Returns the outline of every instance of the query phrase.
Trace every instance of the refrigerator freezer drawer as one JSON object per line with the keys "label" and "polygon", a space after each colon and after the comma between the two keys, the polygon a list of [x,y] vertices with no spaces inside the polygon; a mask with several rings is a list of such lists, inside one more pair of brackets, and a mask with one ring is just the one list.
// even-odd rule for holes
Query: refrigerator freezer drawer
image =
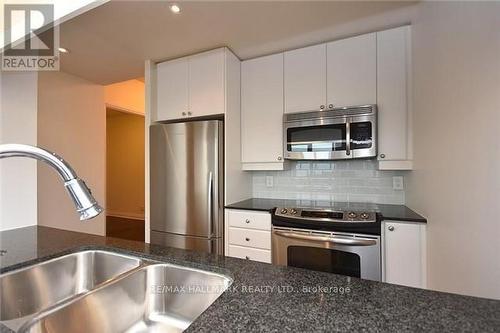
{"label": "refrigerator freezer drawer", "polygon": [[183,249],[193,250],[221,255],[223,254],[223,238],[208,238],[196,237],[174,234],[162,232],[155,231],[151,231],[151,235],[150,240],[152,244],[166,246]]}

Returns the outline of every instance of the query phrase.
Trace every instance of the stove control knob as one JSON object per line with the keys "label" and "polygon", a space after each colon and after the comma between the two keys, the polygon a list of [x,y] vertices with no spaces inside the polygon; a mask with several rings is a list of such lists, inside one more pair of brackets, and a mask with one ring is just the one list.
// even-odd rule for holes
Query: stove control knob
{"label": "stove control knob", "polygon": [[297,214],[297,210],[295,209],[291,209],[290,213],[293,215],[296,215]]}
{"label": "stove control knob", "polygon": [[357,214],[354,212],[349,212],[348,214],[348,218],[353,219],[357,217]]}
{"label": "stove control knob", "polygon": [[364,212],[360,214],[360,218],[365,220],[369,218],[369,214],[365,212]]}
{"label": "stove control knob", "polygon": [[288,212],[286,208],[282,208],[284,209],[281,209],[280,213],[281,211],[281,214],[287,214],[287,212]]}

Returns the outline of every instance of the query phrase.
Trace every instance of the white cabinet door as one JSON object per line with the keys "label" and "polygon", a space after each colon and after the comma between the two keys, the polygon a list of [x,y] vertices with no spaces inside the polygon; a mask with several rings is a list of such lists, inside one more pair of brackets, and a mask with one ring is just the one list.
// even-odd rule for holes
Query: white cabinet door
{"label": "white cabinet door", "polygon": [[325,106],[326,102],[326,44],[321,44],[313,46],[290,51],[284,53],[284,84],[285,106],[285,113],[320,110],[320,106]]}
{"label": "white cabinet door", "polygon": [[425,270],[426,260],[425,225],[417,223],[407,223],[396,221],[384,221],[382,225],[383,229],[384,244],[385,282],[409,286],[424,288],[426,287],[426,268]]}
{"label": "white cabinet door", "polygon": [[355,37],[331,42],[327,44],[327,103],[329,108],[336,107],[376,104],[376,33],[371,33]]}
{"label": "white cabinet door", "polygon": [[410,42],[410,27],[406,26],[377,33],[377,93],[378,115],[378,159],[382,168],[385,164],[402,169],[411,168],[412,153],[411,123],[411,115],[408,101],[411,81],[409,76],[410,70],[409,46]]}
{"label": "white cabinet door", "polygon": [[188,99],[189,94],[188,91],[188,61],[186,57],[174,60],[157,64],[157,120],[159,121],[183,118],[183,111],[187,116],[188,108],[189,110]]}
{"label": "white cabinet door", "polygon": [[189,57],[189,100],[191,116],[197,117],[225,113],[225,50],[222,48],[201,53]]}
{"label": "white cabinet door", "polygon": [[283,53],[244,61],[241,68],[241,118],[242,156],[243,169],[248,170],[257,169],[283,169],[283,161],[282,121],[283,113]]}

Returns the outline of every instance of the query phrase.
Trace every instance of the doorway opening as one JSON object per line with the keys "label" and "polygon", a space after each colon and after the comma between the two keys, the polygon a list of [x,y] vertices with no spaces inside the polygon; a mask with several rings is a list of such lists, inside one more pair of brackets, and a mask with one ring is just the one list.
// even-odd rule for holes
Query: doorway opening
{"label": "doorway opening", "polygon": [[106,129],[107,133],[106,152],[106,200],[107,204],[106,217],[106,236],[122,238],[131,240],[144,241],[145,222],[144,218],[145,192],[144,184],[145,174],[145,165],[144,120],[144,116],[106,108]]}

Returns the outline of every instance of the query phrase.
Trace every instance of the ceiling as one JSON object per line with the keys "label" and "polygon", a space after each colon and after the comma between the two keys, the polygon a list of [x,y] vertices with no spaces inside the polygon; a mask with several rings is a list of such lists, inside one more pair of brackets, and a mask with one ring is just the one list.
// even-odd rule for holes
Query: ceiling
{"label": "ceiling", "polygon": [[181,13],[176,15],[169,10],[169,1],[111,1],[62,24],[60,32],[62,46],[70,50],[69,54],[62,54],[61,70],[100,84],[107,84],[144,76],[144,60],[151,59],[156,61],[174,58],[222,46],[229,46],[241,60],[376,30],[409,23],[415,1],[259,1],[223,1],[177,2],[181,8]]}

